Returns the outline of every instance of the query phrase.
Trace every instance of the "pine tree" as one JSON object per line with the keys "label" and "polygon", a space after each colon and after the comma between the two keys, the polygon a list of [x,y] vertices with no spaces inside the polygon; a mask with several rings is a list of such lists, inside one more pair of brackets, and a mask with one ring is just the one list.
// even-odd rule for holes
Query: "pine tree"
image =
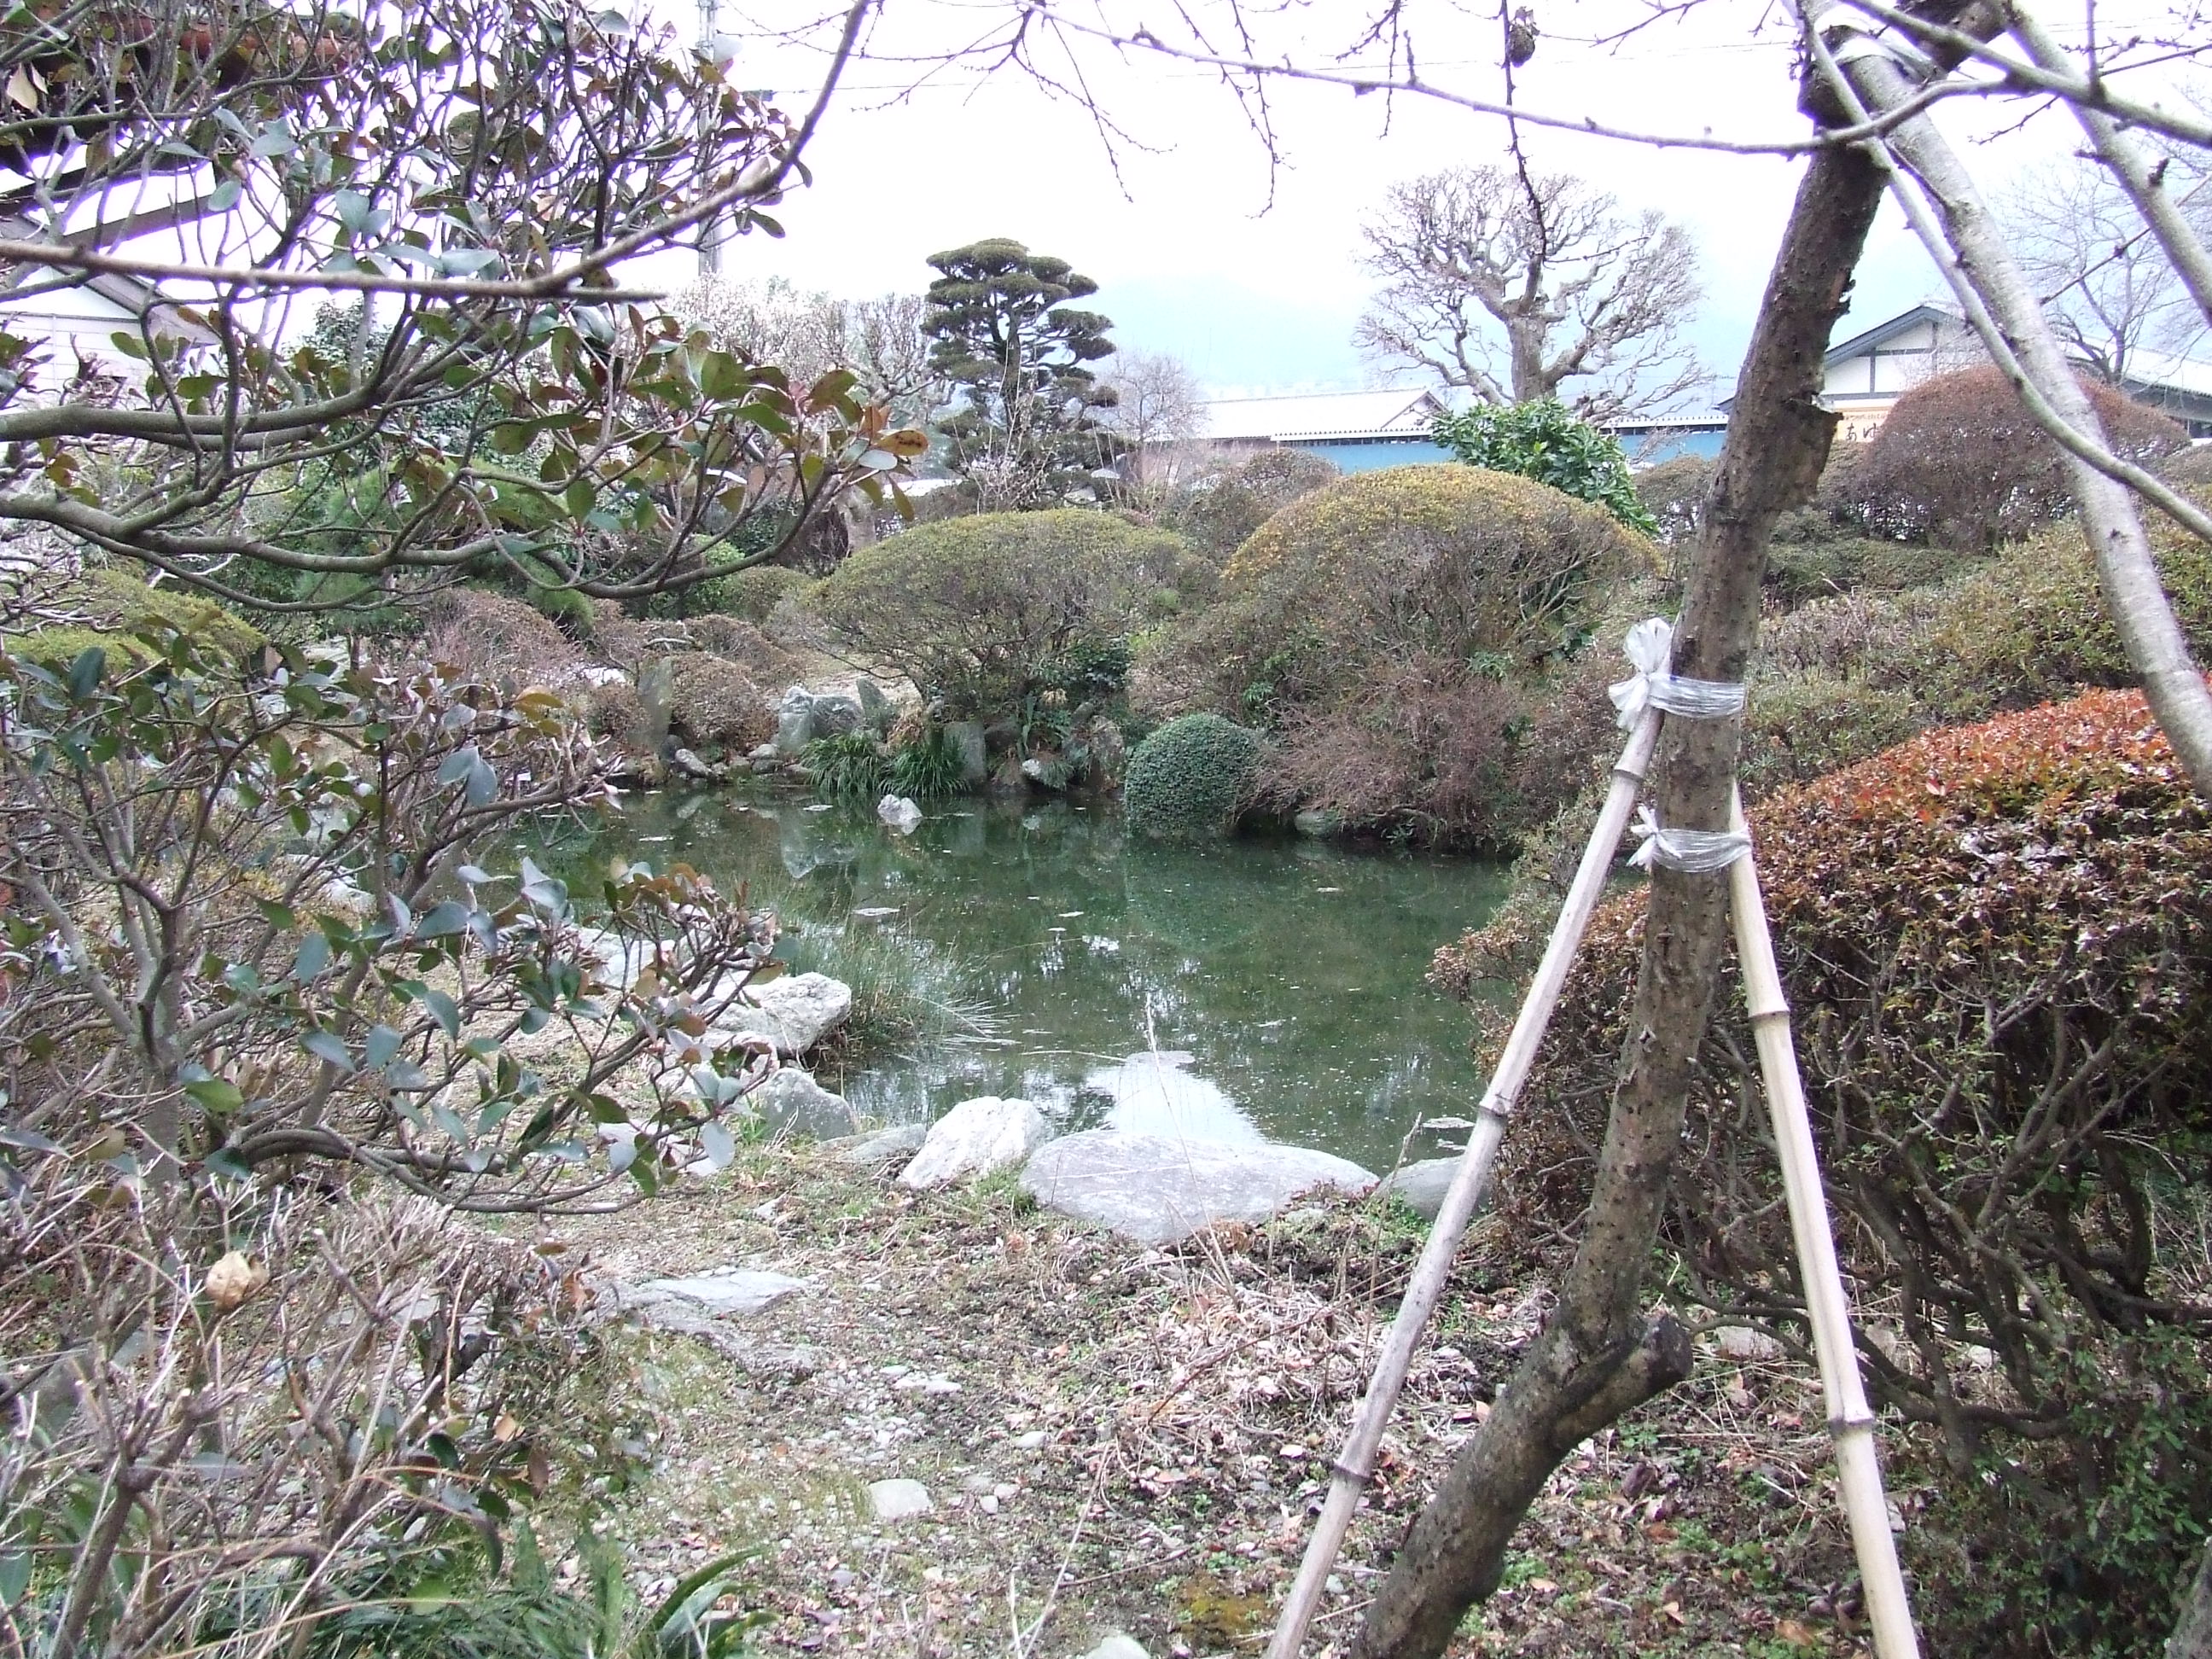
{"label": "pine tree", "polygon": [[927,290],[924,331],[931,338],[931,368],[957,389],[954,410],[937,423],[949,442],[949,463],[969,483],[983,511],[1059,507],[1091,487],[1094,474],[1116,459],[1122,441],[1100,422],[1099,411],[1114,406],[1116,394],[1085,366],[1113,354],[1109,318],[1066,305],[1097,292],[1097,285],[1060,258],[1036,253],[1010,239],[991,239],[932,256],[927,262],[941,274]]}

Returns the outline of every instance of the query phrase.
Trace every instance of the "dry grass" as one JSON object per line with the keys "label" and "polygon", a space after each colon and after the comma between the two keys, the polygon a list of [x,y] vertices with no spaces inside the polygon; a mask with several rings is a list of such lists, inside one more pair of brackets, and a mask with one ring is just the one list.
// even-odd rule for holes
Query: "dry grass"
{"label": "dry grass", "polygon": [[[750,1597],[771,1617],[762,1639],[774,1650],[1063,1656],[1121,1629],[1157,1655],[1256,1651],[1296,1565],[1333,1455],[1419,1240],[1402,1213],[1372,1202],[1297,1211],[1264,1228],[1227,1227],[1166,1252],[1129,1246],[1030,1209],[1006,1184],[918,1199],[802,1148],[754,1153],[726,1179],[568,1232],[602,1270],[632,1277],[742,1261],[805,1277],[812,1287],[756,1321],[764,1343],[810,1356],[803,1365],[744,1369],[681,1336],[638,1335],[639,1398],[651,1403],[656,1476],[621,1505],[615,1527],[649,1590],[727,1547],[769,1546]],[[1816,1386],[1799,1367],[1708,1364],[1698,1379],[1575,1454],[1544,1495],[1509,1566],[1505,1589],[1465,1629],[1457,1652],[1857,1654],[1848,1546],[1835,1517]],[[1334,1647],[1348,1633],[1395,1540],[1546,1310],[1544,1291],[1490,1279],[1480,1243],[1469,1249],[1434,1339],[1418,1360],[1316,1638]],[[931,1516],[886,1525],[871,1516],[866,1483],[894,1476],[921,1480],[936,1502]]]}

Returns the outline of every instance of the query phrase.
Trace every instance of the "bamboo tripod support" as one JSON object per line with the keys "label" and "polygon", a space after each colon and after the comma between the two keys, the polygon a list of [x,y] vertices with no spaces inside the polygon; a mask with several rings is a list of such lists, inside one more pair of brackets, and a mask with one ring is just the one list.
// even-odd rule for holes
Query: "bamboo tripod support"
{"label": "bamboo tripod support", "polygon": [[[1866,1400],[1784,994],[1754,862],[1748,854],[1729,867],[1731,909],[1746,1000],[1765,1084],[1827,1413],[1827,1427],[1838,1461],[1839,1482],[1879,1659],[1917,1659],[1919,1649],[1895,1547],[1874,1436],[1875,1419]],[[1732,826],[1740,833],[1749,833],[1739,798],[1732,806]]]}
{"label": "bamboo tripod support", "polygon": [[[1613,772],[1612,785],[1541,961],[1479,1108],[1479,1117],[1389,1332],[1333,1474],[1322,1509],[1267,1651],[1266,1659],[1297,1659],[1365,1486],[1416,1346],[1441,1294],[1460,1240],[1487,1193],[1497,1152],[1608,875],[1658,736],[1660,712],[1649,708],[1640,715]],[[1768,1097],[1840,1482],[1878,1659],[1918,1659],[1919,1650],[1894,1544],[1873,1431],[1875,1420],[1865,1398],[1784,997],[1753,861],[1748,853],[1729,866],[1731,909],[1747,1000]],[[1733,808],[1733,828],[1748,833],[1739,800]]]}
{"label": "bamboo tripod support", "polygon": [[1371,1479],[1376,1453],[1417,1345],[1449,1276],[1451,1261],[1466,1228],[1487,1194],[1492,1166],[1507,1122],[1530,1069],[1634,807],[1659,732],[1661,713],[1653,707],[1638,717],[1613,771],[1611,786],[1535,975],[1478,1110],[1477,1120],[1395,1316],[1346,1442],[1334,1467],[1328,1496],[1267,1652],[1267,1659],[1296,1659],[1364,1488]]}

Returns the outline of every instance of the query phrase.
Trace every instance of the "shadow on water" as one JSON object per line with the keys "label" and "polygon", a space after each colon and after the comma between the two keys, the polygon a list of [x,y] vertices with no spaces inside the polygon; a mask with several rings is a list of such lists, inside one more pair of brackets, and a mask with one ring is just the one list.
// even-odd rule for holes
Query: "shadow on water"
{"label": "shadow on water", "polygon": [[[1162,848],[1123,836],[1117,813],[1103,808],[966,800],[934,809],[910,838],[864,817],[789,801],[697,795],[634,798],[622,811],[545,849],[580,891],[609,859],[689,863],[732,892],[740,882],[799,933],[789,956],[801,968],[824,936],[850,946],[877,928],[952,964],[964,997],[988,1007],[994,1041],[934,1042],[908,1056],[878,1056],[841,1081],[856,1108],[890,1121],[921,1120],[973,1094],[1023,1095],[1074,1127],[1112,1125],[1214,1139],[1272,1139],[1317,1147],[1388,1168],[1415,1116],[1468,1115],[1481,1080],[1467,1053],[1467,1014],[1423,981],[1434,948],[1487,919],[1504,894],[1501,866],[1407,853],[1351,850],[1307,841],[1241,839],[1204,848]],[[1425,1132],[1409,1156],[1434,1156],[1438,1143]]]}

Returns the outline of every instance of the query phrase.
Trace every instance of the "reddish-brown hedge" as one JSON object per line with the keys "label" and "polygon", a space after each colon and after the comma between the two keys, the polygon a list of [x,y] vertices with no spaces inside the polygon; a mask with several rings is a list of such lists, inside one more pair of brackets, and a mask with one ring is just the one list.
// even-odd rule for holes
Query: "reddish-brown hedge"
{"label": "reddish-brown hedge", "polygon": [[[1901,397],[1856,463],[1842,492],[1848,509],[1875,538],[1929,542],[1974,552],[1988,550],[2074,511],[2071,488],[2060,451],[2027,412],[2011,383],[1991,365],[1931,378]],[[2177,422],[2085,376],[2082,382],[2114,451],[2128,459],[2147,463],[2188,447],[2187,434]]]}
{"label": "reddish-brown hedge", "polygon": [[[2212,1126],[2212,811],[2194,794],[2137,693],[2103,691],[1921,737],[1832,777],[1772,795],[1754,813],[1755,837],[1842,1258],[1863,1318],[1890,1328],[1880,1343],[1862,1332],[1862,1361],[1879,1396],[1935,1430],[1954,1468],[2004,1468],[2002,1490],[1967,1480],[1944,1522],[1915,1548],[1953,1551],[2003,1594],[1929,1610],[1932,1629],[1978,1635],[1994,1655],[2147,1650],[2171,1617],[2170,1587],[2195,1558],[2181,1531],[2212,1518],[2212,1411],[2203,1410],[2201,1331],[2212,1321],[2212,1263],[2194,1241]],[[1696,1070],[1667,1223],[1675,1272],[1667,1292],[1806,1347],[1802,1296],[1733,965]],[[1500,1163],[1501,1235],[1540,1249],[1578,1224],[1613,1089],[1640,950],[1644,896],[1631,892],[1600,909]],[[1439,955],[1439,978],[1467,975],[1478,956],[1472,942]]]}
{"label": "reddish-brown hedge", "polygon": [[[2128,1233],[2145,1148],[2206,1128],[2212,1091],[2212,823],[2136,693],[2106,691],[1922,737],[1834,776],[1771,797],[1754,817],[1760,868],[1847,1256],[1877,1294],[1911,1284],[1923,1310],[2018,1362],[2016,1406],[2034,1415],[2036,1338],[1946,1263],[1996,1252],[2013,1261],[2014,1290],[2051,1273],[2092,1318],[2148,1316],[2162,1304],[2156,1269]],[[1571,1228],[1587,1198],[1590,1151],[1602,1129],[1639,952],[1644,899],[1639,891],[1601,908],[1565,994],[1501,1169],[1500,1205],[1530,1240]],[[1790,1277],[1763,1121],[1741,1067],[1750,1047],[1733,989],[1701,1062],[1676,1204],[1677,1243],[1712,1301],[1782,1308],[1772,1276]],[[1885,1378],[1899,1402],[1935,1415],[1909,1364]],[[1969,1413],[1948,1426],[1972,1439],[1975,1423],[2019,1415],[2009,1407]],[[1456,946],[1439,954],[1439,979],[1467,971]]]}

